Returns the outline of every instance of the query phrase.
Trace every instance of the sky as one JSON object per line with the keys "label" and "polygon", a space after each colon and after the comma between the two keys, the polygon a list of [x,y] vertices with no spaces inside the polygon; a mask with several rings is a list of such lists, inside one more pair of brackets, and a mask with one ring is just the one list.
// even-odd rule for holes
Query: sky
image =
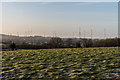
{"label": "sky", "polygon": [[119,0],[0,0],[3,2],[119,2]]}
{"label": "sky", "polygon": [[32,35],[49,36],[68,37],[78,37],[79,35],[79,29],[80,27],[81,37],[91,37],[91,29],[92,31],[92,36],[95,37],[101,38],[104,37],[104,32],[106,32],[106,37],[114,37],[118,36],[118,3],[116,2],[3,2],[2,5],[2,33],[5,34],[22,35],[20,36],[28,35]]}

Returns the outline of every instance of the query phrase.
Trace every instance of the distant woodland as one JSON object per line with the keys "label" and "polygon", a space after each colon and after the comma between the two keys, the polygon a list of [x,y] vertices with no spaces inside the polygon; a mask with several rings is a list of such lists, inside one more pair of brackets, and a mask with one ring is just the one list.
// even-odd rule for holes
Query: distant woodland
{"label": "distant woodland", "polygon": [[35,36],[31,36],[23,37],[8,35],[3,35],[2,33],[1,45],[3,50],[10,50],[11,48],[11,44],[15,43],[14,44],[15,49],[45,49],[60,48],[81,48],[96,47],[115,47],[120,46],[120,38],[116,38],[102,39],[95,39],[79,38],[67,38],[53,37],[49,37]]}

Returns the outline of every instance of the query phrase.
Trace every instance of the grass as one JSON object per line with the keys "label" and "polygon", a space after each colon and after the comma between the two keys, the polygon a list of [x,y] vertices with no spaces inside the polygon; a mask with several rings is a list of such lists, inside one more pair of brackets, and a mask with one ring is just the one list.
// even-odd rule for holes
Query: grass
{"label": "grass", "polygon": [[33,50],[29,50],[11,51],[3,51],[2,54],[2,75],[3,79],[27,79],[25,78],[32,79],[47,79],[45,78],[53,79],[57,79],[61,78],[66,79],[74,79],[72,78],[78,79],[76,78],[87,79],[97,78],[106,79],[120,79],[120,54],[118,51],[118,47],[111,47],[107,48],[103,47],[105,48],[85,48],[63,49],[47,49]]}

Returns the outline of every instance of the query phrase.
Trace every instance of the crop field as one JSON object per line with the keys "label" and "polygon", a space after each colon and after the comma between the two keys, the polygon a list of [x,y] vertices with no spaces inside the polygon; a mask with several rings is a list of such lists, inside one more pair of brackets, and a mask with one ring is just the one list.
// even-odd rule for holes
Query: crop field
{"label": "crop field", "polygon": [[3,51],[2,54],[2,78],[5,79],[23,79],[21,80],[32,79],[34,80],[39,79],[43,80],[46,79],[57,79],[62,78],[67,80],[68,79],[89,79],[96,78],[105,79],[120,79],[120,54],[118,50],[118,47],[108,47],[110,48],[105,47],[103,48],[82,48],[56,49],[48,49],[32,50],[28,50],[10,51]]}

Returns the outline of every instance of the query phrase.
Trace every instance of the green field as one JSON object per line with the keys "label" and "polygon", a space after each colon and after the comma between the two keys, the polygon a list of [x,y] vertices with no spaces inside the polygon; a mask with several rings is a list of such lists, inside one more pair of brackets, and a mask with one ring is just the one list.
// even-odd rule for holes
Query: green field
{"label": "green field", "polygon": [[56,79],[61,78],[66,79],[70,79],[76,78],[74,79],[82,78],[86,79],[99,78],[106,79],[110,78],[115,79],[120,79],[120,54],[117,47],[112,47],[108,48],[85,48],[63,49],[48,49],[32,50],[28,50],[10,51],[3,51],[2,54],[2,75],[3,79],[25,79],[27,78],[36,80],[37,79],[48,79],[46,78]]}

